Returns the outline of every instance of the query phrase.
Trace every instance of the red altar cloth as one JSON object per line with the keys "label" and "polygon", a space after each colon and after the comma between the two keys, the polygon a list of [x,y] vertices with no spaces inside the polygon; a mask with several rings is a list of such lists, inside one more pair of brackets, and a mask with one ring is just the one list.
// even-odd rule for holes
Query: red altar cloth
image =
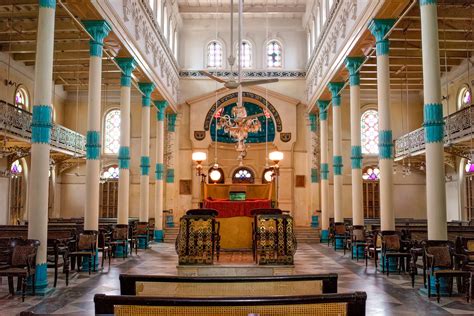
{"label": "red altar cloth", "polygon": [[265,208],[271,208],[271,200],[263,199],[248,199],[244,201],[232,201],[228,200],[208,199],[204,199],[204,208],[210,208],[215,209],[219,211],[218,217],[225,218],[225,217],[252,216],[250,211],[254,209]]}

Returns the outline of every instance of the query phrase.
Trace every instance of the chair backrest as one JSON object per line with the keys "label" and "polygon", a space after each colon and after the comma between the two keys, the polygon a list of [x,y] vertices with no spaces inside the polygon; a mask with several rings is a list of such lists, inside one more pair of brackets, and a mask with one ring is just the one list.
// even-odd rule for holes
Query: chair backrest
{"label": "chair backrest", "polygon": [[365,230],[363,226],[362,227],[358,226],[354,226],[352,230],[352,241],[365,241]]}
{"label": "chair backrest", "polygon": [[112,233],[112,239],[115,240],[127,240],[128,238],[128,229],[129,231],[128,225],[124,224],[117,224],[113,230]]}
{"label": "chair backrest", "polygon": [[280,215],[282,214],[282,210],[278,208],[262,208],[258,209],[255,209],[251,210],[251,215],[255,216],[256,215]]}
{"label": "chair backrest", "polygon": [[149,233],[148,232],[148,222],[137,222],[136,227],[137,234],[141,235]]}
{"label": "chair backrest", "polygon": [[219,212],[217,210],[208,208],[202,208],[200,209],[191,209],[186,212],[186,215],[194,215],[199,216],[197,215],[211,216],[215,217],[218,216]]}
{"label": "chair backrest", "polygon": [[336,222],[338,223],[334,223],[335,234],[338,235],[344,235],[346,232],[346,228],[344,223],[340,223]]}
{"label": "chair backrest", "polygon": [[25,267],[30,263],[35,265],[35,258],[40,242],[37,240],[29,239],[25,240],[21,239],[13,239],[10,241],[11,253],[10,264],[15,267]]}
{"label": "chair backrest", "polygon": [[395,234],[391,235],[383,235],[382,238],[383,245],[385,250],[388,251],[399,251],[400,249],[400,237],[398,234]]}
{"label": "chair backrest", "polygon": [[451,248],[447,245],[443,246],[436,246],[426,247],[425,249],[426,253],[433,256],[433,267],[440,268],[452,268],[453,265],[452,258]]}
{"label": "chair backrest", "polygon": [[78,250],[95,250],[97,241],[97,236],[98,236],[96,231],[84,231],[86,232],[80,234],[79,236],[78,245]]}

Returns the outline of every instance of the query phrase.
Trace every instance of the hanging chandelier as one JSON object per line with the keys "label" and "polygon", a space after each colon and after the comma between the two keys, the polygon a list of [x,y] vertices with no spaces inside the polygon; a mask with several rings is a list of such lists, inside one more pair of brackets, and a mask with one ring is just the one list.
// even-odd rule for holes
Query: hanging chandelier
{"label": "hanging chandelier", "polygon": [[245,108],[242,104],[238,104],[231,109],[231,115],[222,115],[223,109],[222,107],[216,114],[217,124],[217,129],[222,130],[226,133],[232,138],[236,139],[238,143],[244,143],[247,138],[249,133],[255,133],[261,131],[262,128],[260,120],[257,117],[261,115],[248,116]]}

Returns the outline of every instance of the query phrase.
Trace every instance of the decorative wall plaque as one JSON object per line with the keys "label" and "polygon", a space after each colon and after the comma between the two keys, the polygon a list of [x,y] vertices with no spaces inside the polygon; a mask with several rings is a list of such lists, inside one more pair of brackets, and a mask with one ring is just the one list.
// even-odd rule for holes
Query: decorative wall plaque
{"label": "decorative wall plaque", "polygon": [[305,186],[305,175],[296,175],[295,182],[295,187],[300,187],[304,188]]}
{"label": "decorative wall plaque", "polygon": [[192,193],[192,180],[180,180],[179,183],[179,194],[182,195],[191,195]]}
{"label": "decorative wall plaque", "polygon": [[289,142],[291,139],[291,133],[280,133],[280,138],[282,142]]}
{"label": "decorative wall plaque", "polygon": [[205,131],[194,131],[194,138],[199,141],[201,141],[205,139],[206,133]]}

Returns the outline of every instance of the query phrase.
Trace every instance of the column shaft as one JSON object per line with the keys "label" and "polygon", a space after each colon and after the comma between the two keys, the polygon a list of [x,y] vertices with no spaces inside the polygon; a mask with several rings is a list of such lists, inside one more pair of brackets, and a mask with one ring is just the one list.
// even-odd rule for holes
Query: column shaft
{"label": "column shaft", "polygon": [[390,95],[389,47],[389,40],[384,38],[395,21],[390,19],[374,19],[368,27],[377,40],[376,46],[377,58],[377,83],[378,101],[379,123],[379,147],[380,191],[381,231],[395,230],[395,219],[393,207],[393,146],[391,124]]}
{"label": "column shaft", "polygon": [[164,123],[165,113],[167,102],[165,101],[155,101],[155,105],[157,108],[156,140],[156,158],[155,181],[155,241],[163,240],[163,216],[164,194],[163,176],[164,170],[163,158],[164,152]]}
{"label": "column shaft", "polygon": [[327,113],[327,108],[330,101],[323,100],[319,100],[318,103],[319,108],[320,126],[321,160],[320,158],[321,182],[321,242],[326,242],[328,238],[329,220],[328,198],[329,190],[329,186],[328,179],[329,175],[328,156],[328,136]]}
{"label": "column shaft", "polygon": [[446,198],[443,139],[444,135],[443,122],[443,110],[441,102],[441,95],[438,30],[437,5],[437,0],[420,0],[420,8],[421,22],[423,74],[424,90],[424,118],[426,153],[426,179],[428,234],[428,240],[447,240],[447,227]]}
{"label": "column shaft", "polygon": [[363,57],[348,57],[345,64],[350,74],[350,110],[351,132],[351,162],[352,184],[352,209],[353,225],[364,225],[363,200],[362,164],[361,136],[360,105],[360,81],[359,68],[363,61]]}
{"label": "column shaft", "polygon": [[309,156],[308,154],[309,163],[311,167],[310,172],[311,178],[310,197],[309,218],[311,222],[311,226],[315,227],[319,226],[317,222],[313,222],[313,214],[315,210],[320,210],[320,193],[319,168],[319,146],[317,132],[317,119],[315,114],[311,113],[309,116],[309,121],[310,125],[309,132],[309,150],[308,148]]}
{"label": "column shaft", "polygon": [[104,21],[84,21],[83,24],[94,39],[90,39],[89,87],[87,125],[88,127],[86,145],[86,191],[84,219],[84,229],[98,231],[99,207],[100,154],[101,142],[101,88],[102,78],[101,74],[102,68],[102,57],[103,41],[110,31],[110,26]]}
{"label": "column shaft", "polygon": [[152,83],[139,83],[139,87],[143,94],[142,100],[141,123],[141,155],[140,166],[141,170],[140,183],[140,193],[139,216],[139,222],[148,222],[149,218],[149,178],[150,160],[149,156],[150,138],[150,107],[151,101],[150,97],[154,87]]}
{"label": "column shaft", "polygon": [[47,246],[49,179],[48,172],[49,168],[52,110],[52,82],[54,39],[55,11],[56,1],[39,1],[39,11],[35,65],[34,100],[32,125],[31,158],[31,167],[29,181],[28,208],[28,238],[39,240],[40,244],[36,258],[36,265],[35,284],[38,289],[44,289],[48,286],[47,271]]}
{"label": "column shaft", "polygon": [[174,165],[175,167],[176,147],[176,122],[177,114],[172,113],[167,115],[167,128],[168,134],[167,145],[168,149],[166,177],[166,209],[175,209],[175,172]]}
{"label": "column shaft", "polygon": [[120,98],[121,110],[121,120],[120,125],[121,129],[120,140],[120,147],[118,157],[120,171],[118,185],[118,205],[117,224],[128,224],[129,212],[129,200],[130,172],[129,168],[130,162],[130,106],[131,84],[131,74],[135,66],[134,58],[116,58],[116,60],[123,72],[121,79],[121,94]]}
{"label": "column shaft", "polygon": [[328,86],[332,94],[333,116],[333,158],[334,180],[334,222],[339,223],[344,222],[342,206],[342,196],[343,182],[342,171],[343,165],[342,160],[342,156],[341,113],[341,98],[339,94],[340,91],[345,84],[342,82],[331,82]]}

